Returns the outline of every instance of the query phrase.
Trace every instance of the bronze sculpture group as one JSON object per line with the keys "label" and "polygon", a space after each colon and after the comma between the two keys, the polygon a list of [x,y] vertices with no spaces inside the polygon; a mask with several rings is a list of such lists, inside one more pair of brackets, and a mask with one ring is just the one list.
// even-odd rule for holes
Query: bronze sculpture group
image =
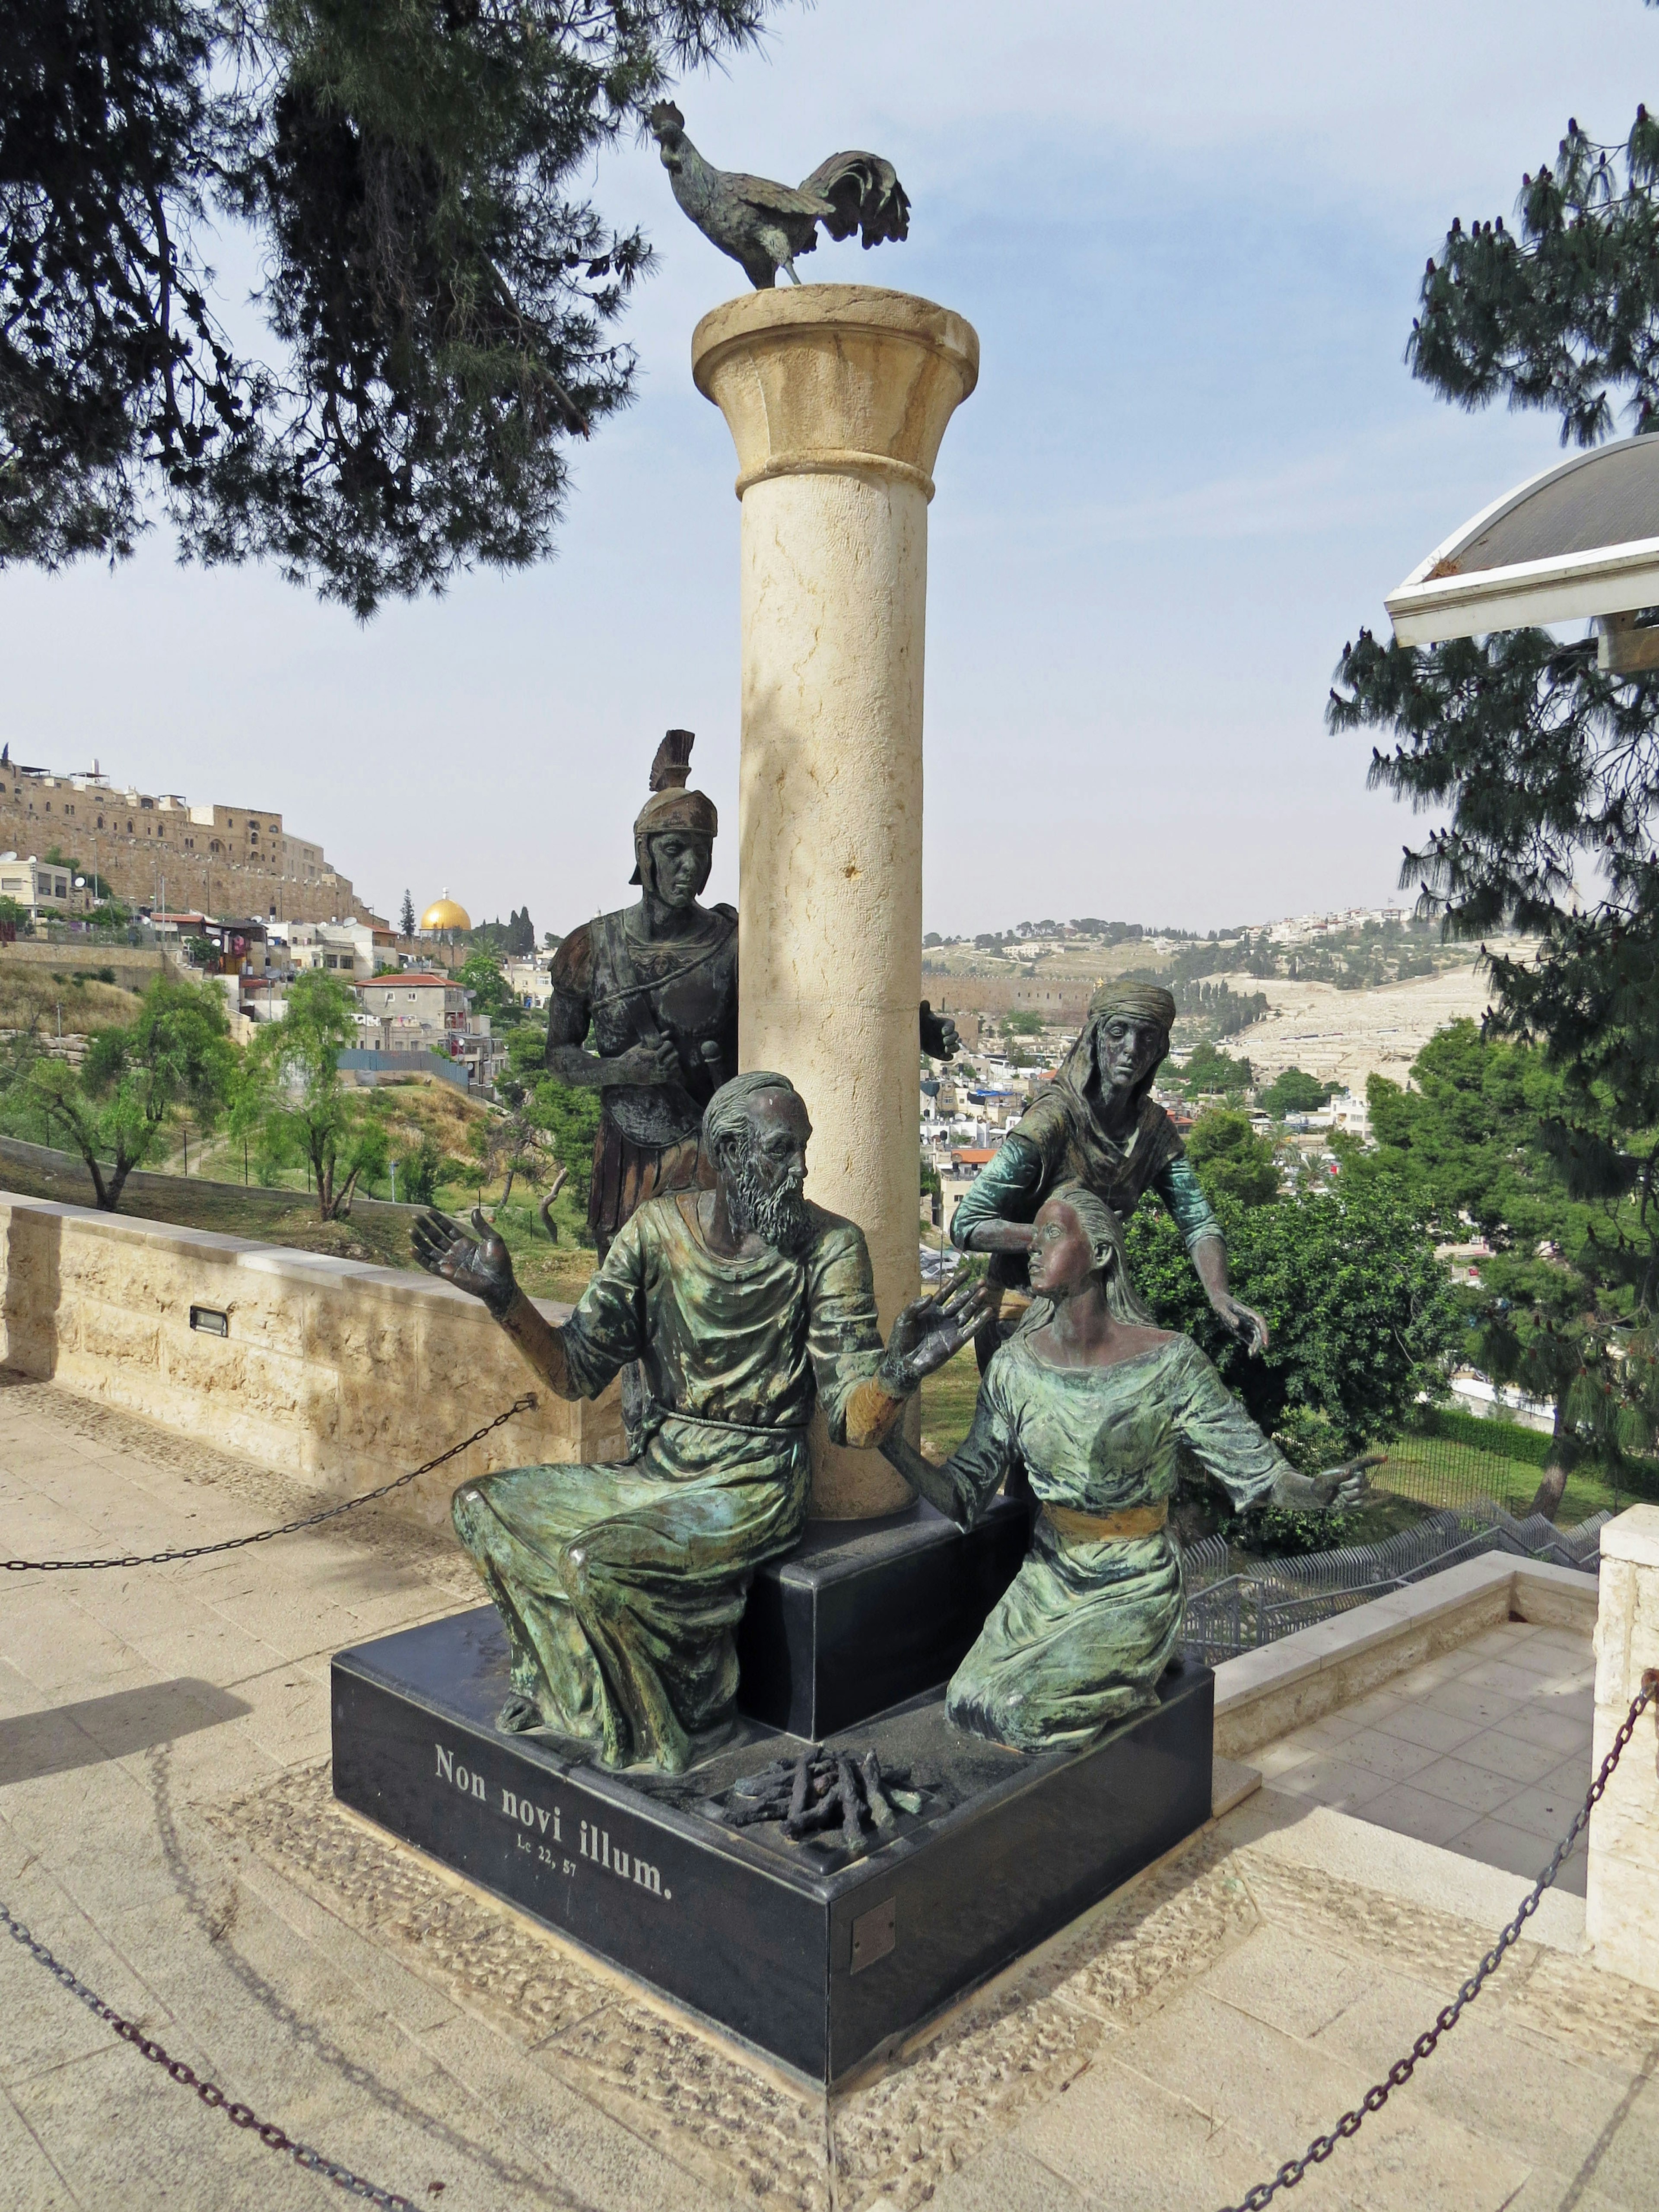
{"label": "bronze sculpture group", "polygon": [[[463,1486],[453,1519],[507,1630],[512,1684],[497,1726],[544,1730],[605,1765],[684,1771],[730,1730],[738,1691],[735,1633],[756,1568],[798,1542],[807,1518],[810,1417],[821,1409],[835,1443],[883,1450],[915,1491],[965,1527],[1004,1489],[1027,1488],[1036,1509],[1027,1559],[948,1686],[953,1723],[1019,1752],[1079,1748],[1152,1699],[1180,1638],[1182,1570],[1167,1520],[1183,1449],[1233,1500],[1316,1510],[1356,1496],[1362,1476],[1301,1476],[1255,1427],[1191,1340],[1158,1328],[1127,1279],[1120,1222],[1150,1187],[1173,1213],[1214,1308],[1255,1349],[1267,1343],[1266,1322],[1231,1297],[1224,1243],[1172,1125],[1149,1095],[1175,1017],[1167,993],[1119,985],[1096,994],[1081,1039],[959,1206],[951,1232],[960,1248],[992,1254],[992,1279],[916,1299],[882,1341],[863,1231],[805,1196],[808,1108],[783,1073],[736,1071],[736,915],[700,906],[718,823],[711,802],[687,788],[690,734],[668,733],[635,834],[639,904],[574,932],[556,960],[546,1059],[558,1078],[600,1088],[602,1113],[589,1217],[601,1263],[568,1322],[555,1328],[517,1286],[503,1240],[475,1212],[472,1237],[433,1212],[414,1231],[420,1263],[483,1301],[556,1394],[591,1398],[623,1376],[630,1455],[622,1464],[516,1468]],[[904,1441],[900,1418],[921,1382],[972,1340],[983,1375],[969,1436],[942,1467]],[[998,1314],[1018,1271],[1033,1294],[1017,1324]],[[950,1050],[956,1038],[922,1008],[923,1048]]]}
{"label": "bronze sculpture group", "polygon": [[732,1078],[709,1100],[701,1130],[713,1186],[646,1199],[622,1227],[568,1322],[555,1328],[518,1287],[501,1239],[475,1214],[476,1243],[439,1216],[424,1216],[414,1232],[422,1263],[484,1301],[542,1379],[562,1397],[594,1397],[630,1362],[644,1368],[647,1395],[641,1450],[623,1465],[518,1468],[463,1486],[454,1499],[453,1521],[506,1624],[512,1652],[512,1692],[499,1721],[507,1731],[545,1726],[613,1766],[643,1762],[678,1772],[732,1718],[738,1687],[734,1635],[755,1566],[797,1542],[806,1522],[810,1415],[821,1407],[834,1441],[869,1448],[884,1441],[921,1379],[967,1342],[975,1311],[970,1292],[911,1304],[883,1346],[863,1231],[805,1199],[807,1109],[784,1075],[758,1071]]}

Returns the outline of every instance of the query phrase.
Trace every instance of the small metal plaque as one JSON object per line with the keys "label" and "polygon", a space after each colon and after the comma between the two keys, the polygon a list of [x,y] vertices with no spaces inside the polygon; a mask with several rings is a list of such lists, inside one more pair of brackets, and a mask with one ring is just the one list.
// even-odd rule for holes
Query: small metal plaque
{"label": "small metal plaque", "polygon": [[227,1312],[202,1306],[193,1305],[190,1308],[190,1327],[193,1330],[223,1338],[228,1335],[228,1316]]}
{"label": "small metal plaque", "polygon": [[896,1899],[890,1898],[852,1923],[852,1972],[855,1974],[896,1949]]}

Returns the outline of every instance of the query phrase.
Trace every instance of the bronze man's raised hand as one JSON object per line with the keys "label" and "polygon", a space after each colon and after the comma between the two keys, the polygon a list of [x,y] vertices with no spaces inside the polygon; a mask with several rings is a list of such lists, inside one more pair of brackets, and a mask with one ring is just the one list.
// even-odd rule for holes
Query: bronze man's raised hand
{"label": "bronze man's raised hand", "polygon": [[887,1343],[879,1378],[892,1395],[903,1397],[913,1392],[925,1376],[935,1371],[973,1340],[975,1332],[989,1305],[990,1294],[984,1282],[975,1281],[923,1296],[908,1305],[896,1318]]}
{"label": "bronze man's raised hand", "polygon": [[518,1289],[507,1247],[478,1209],[471,1217],[477,1241],[469,1237],[452,1219],[432,1209],[418,1217],[410,1233],[416,1258],[423,1268],[481,1300],[497,1320],[502,1319],[514,1302]]}
{"label": "bronze man's raised hand", "polygon": [[927,1000],[920,1003],[920,1044],[922,1054],[933,1059],[947,1060],[953,1057],[961,1045],[956,1024],[951,1015],[934,1012]]}

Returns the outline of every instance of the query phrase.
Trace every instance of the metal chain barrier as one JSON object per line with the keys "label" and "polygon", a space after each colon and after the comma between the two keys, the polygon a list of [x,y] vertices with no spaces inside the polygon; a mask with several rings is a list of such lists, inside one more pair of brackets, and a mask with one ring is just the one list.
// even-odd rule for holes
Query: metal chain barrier
{"label": "metal chain barrier", "polygon": [[536,1392],[526,1392],[472,1434],[416,1468],[366,1492],[285,1524],[218,1542],[148,1554],[97,1559],[40,1560],[6,1559],[0,1565],[8,1572],[88,1571],[163,1565],[191,1560],[262,1543],[319,1525],[386,1497],[455,1458],[517,1415],[534,1409],[538,1402]]}
{"label": "metal chain barrier", "polygon": [[67,1968],[0,1903],[0,1924],[67,1989],[145,2058],[161,2066],[173,2081],[192,2089],[210,2110],[222,2111],[234,2126],[252,2131],[267,2148],[292,2157],[296,2164],[319,2175],[348,2192],[392,2212],[417,2212],[411,2199],[380,2188],[307,2144],[295,2141],[274,2123],[261,2120],[247,2105],[230,2099],[213,2082],[201,2079],[186,2063],[171,2057],[162,2046],[124,2017]]}
{"label": "metal chain barrier", "polygon": [[1602,1795],[1644,1709],[1659,1695],[1659,1668],[1644,1672],[1638,1693],[1626,1715],[1575,1820],[1520,1908],[1450,2003],[1439,2012],[1434,2023],[1364,2095],[1358,2106],[1344,2114],[1329,2133],[1315,2138],[1302,2156],[1285,2163],[1272,2179],[1250,2188],[1238,2206],[1225,2208],[1225,2212],[1262,2212],[1279,2190],[1295,2187],[1310,2168],[1329,2158],[1339,2142],[1357,2134],[1366,2115],[1382,2110],[1394,2090],[1410,2080],[1418,2063],[1431,2056],[1442,2036],[1455,2026],[1466,2006],[1472,2002],[1520,1936],[1527,1920],[1534,1914]]}

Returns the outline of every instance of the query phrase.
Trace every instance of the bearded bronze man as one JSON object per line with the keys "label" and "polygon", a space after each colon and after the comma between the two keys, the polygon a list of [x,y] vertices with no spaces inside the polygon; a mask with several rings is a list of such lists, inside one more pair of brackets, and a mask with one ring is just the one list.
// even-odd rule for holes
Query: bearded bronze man
{"label": "bearded bronze man", "polygon": [[[958,1249],[993,1254],[989,1277],[997,1304],[1005,1288],[1025,1279],[1038,1210],[1062,1184],[1075,1183],[1101,1200],[1121,1222],[1127,1219],[1146,1189],[1153,1189],[1175,1221],[1214,1311],[1251,1351],[1266,1350],[1269,1333],[1264,1317],[1231,1296],[1225,1240],[1169,1115],[1150,1095],[1158,1068],[1167,1055],[1176,1012],[1172,994],[1154,984],[1121,982],[1105,985],[1091,998],[1085,1029],[1052,1082],[1042,1089],[958,1205],[950,1231]],[[983,1372],[999,1340],[994,1320],[983,1327],[977,1348]]]}
{"label": "bearded bronze man", "polygon": [[483,1299],[541,1378],[561,1397],[596,1397],[626,1364],[640,1364],[646,1385],[641,1449],[624,1465],[533,1465],[467,1483],[453,1498],[453,1522],[507,1628],[513,1689],[497,1722],[508,1733],[544,1727],[611,1767],[638,1762],[681,1772],[732,1717],[738,1685],[734,1633],[756,1566],[798,1542],[805,1522],[810,1468],[808,1422],[821,1404],[833,1442],[875,1447],[889,1435],[918,1383],[968,1342],[980,1314],[978,1291],[918,1300],[901,1312],[884,1350],[863,1231],[804,1198],[808,1113],[787,1077],[762,1071],[736,1078],[715,1091],[702,1115],[701,1147],[713,1170],[712,1187],[647,1198],[623,1225],[568,1322],[554,1328],[517,1286],[505,1244],[476,1212],[477,1243],[435,1213],[416,1223],[416,1254],[426,1268]]}

